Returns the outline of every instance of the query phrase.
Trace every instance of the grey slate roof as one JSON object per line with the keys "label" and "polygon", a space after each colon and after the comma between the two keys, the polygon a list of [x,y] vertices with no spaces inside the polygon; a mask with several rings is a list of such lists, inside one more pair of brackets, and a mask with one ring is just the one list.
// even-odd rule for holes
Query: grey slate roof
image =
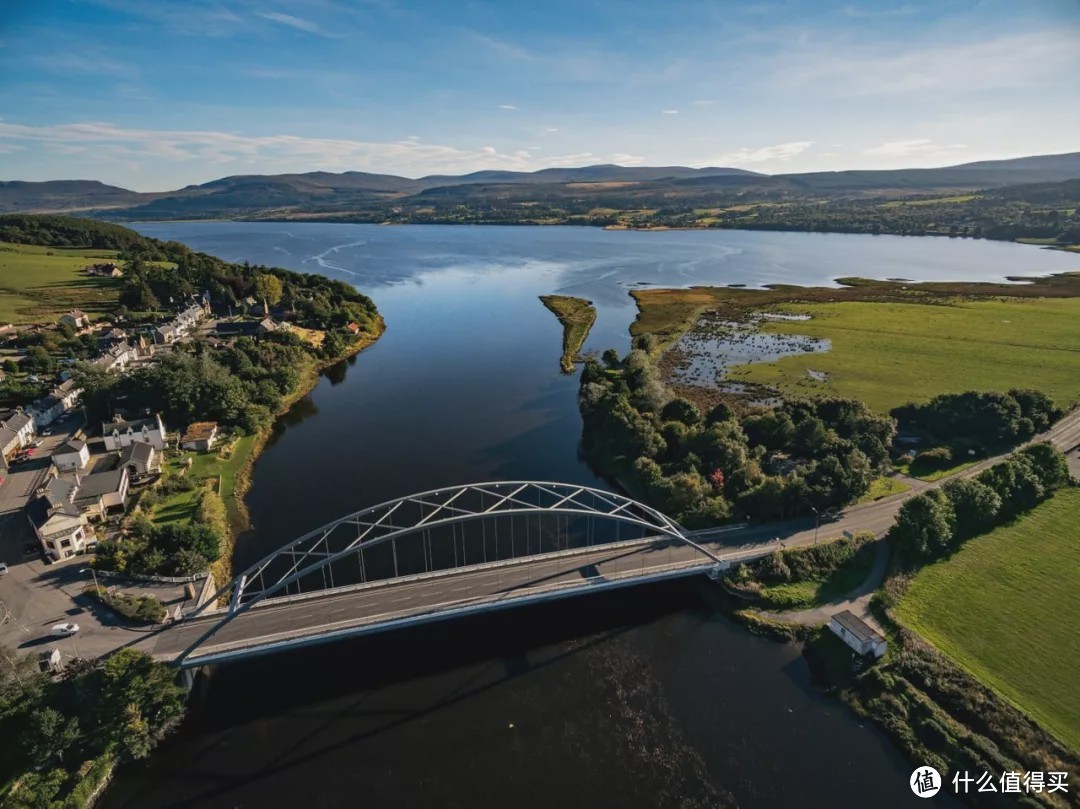
{"label": "grey slate roof", "polygon": [[860,641],[863,642],[884,642],[884,637],[864,621],[849,610],[845,610],[833,615],[833,619]]}
{"label": "grey slate roof", "polygon": [[73,438],[58,447],[54,452],[54,454],[72,454],[81,452],[86,447],[86,443],[82,440]]}
{"label": "grey slate roof", "polygon": [[130,462],[148,464],[153,456],[154,448],[151,444],[140,441],[133,441],[132,443],[121,449],[119,457],[120,466]]}
{"label": "grey slate roof", "polygon": [[89,500],[95,500],[101,496],[119,491],[124,477],[127,473],[126,469],[119,469],[110,471],[91,474],[81,478],[74,498],[77,503]]}

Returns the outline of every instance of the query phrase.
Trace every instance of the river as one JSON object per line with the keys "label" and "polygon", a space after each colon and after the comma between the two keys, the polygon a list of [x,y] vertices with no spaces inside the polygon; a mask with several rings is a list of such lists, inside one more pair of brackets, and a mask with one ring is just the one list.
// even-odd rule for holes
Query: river
{"label": "river", "polygon": [[[917,801],[906,785],[911,769],[882,735],[812,688],[803,659],[793,649],[752,637],[709,610],[699,584],[640,589],[299,652],[217,670],[187,725],[148,762],[123,768],[102,802],[103,807],[460,806],[474,809],[518,805],[817,807],[910,806]],[[257,462],[247,500],[255,530],[236,550],[241,564],[337,516],[396,496],[448,484],[497,479],[538,479],[601,485],[578,454],[577,378],[560,375],[561,327],[536,297],[553,292],[583,296],[595,302],[599,317],[585,348],[625,350],[635,308],[627,293],[635,285],[826,283],[843,276],[932,280],[989,280],[1078,269],[1078,257],[1006,243],[923,238],[730,231],[614,232],[583,228],[381,226],[283,223],[148,223],[136,229],[232,260],[271,264],[348,280],[373,297],[389,325],[383,339],[352,362],[334,369],[277,425],[272,442]]]}

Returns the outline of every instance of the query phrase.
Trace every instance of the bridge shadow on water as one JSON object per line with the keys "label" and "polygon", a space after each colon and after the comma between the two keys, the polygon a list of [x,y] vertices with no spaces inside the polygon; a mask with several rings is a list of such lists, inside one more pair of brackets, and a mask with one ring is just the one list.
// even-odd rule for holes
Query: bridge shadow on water
{"label": "bridge shadow on water", "polygon": [[[129,786],[146,781],[138,789],[109,794],[106,807],[160,806],[179,809],[217,803],[224,796],[291,769],[301,770],[344,746],[373,741],[409,723],[423,724],[426,718],[545,668],[555,666],[616,639],[635,628],[679,611],[697,613],[704,621],[712,612],[698,582],[684,580],[650,585],[468,617],[330,644],[218,667],[197,686],[189,718],[181,732],[162,746],[161,752]],[[223,779],[220,770],[207,770],[205,765],[231,753],[232,729],[299,712],[304,716],[304,733],[291,735],[288,746],[260,760],[257,769]],[[439,685],[433,692],[420,689],[416,703],[378,707],[380,691],[394,685],[430,677]],[[155,763],[166,759],[193,789],[163,802],[152,772]],[[333,730],[344,720],[355,732],[344,735]]]}

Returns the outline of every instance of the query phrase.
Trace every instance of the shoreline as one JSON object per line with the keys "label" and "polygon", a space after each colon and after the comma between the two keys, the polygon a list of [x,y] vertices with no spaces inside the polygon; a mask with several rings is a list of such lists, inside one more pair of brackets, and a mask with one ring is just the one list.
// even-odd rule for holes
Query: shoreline
{"label": "shoreline", "polygon": [[909,238],[945,238],[963,241],[979,241],[1008,243],[1080,255],[1080,246],[1036,243],[1028,240],[1033,237],[1020,237],[1008,239],[996,239],[984,236],[964,236],[947,233],[899,233],[840,230],[814,230],[803,228],[685,226],[663,225],[652,227],[639,227],[614,224],[602,225],[579,221],[551,222],[419,222],[359,221],[317,217],[281,217],[255,218],[219,217],[136,220],[102,220],[134,229],[137,225],[212,223],[264,223],[362,225],[382,226],[501,227],[550,228],[554,227],[593,228],[601,231],[646,233],[651,232],[718,232],[729,231],[752,232],[801,233],[820,235],[881,236],[893,236]]}
{"label": "shoreline", "polygon": [[325,370],[358,355],[376,343],[386,331],[386,322],[380,313],[378,317],[378,330],[373,336],[360,338],[342,355],[333,359],[316,361],[307,376],[301,380],[294,392],[284,398],[270,425],[256,433],[247,457],[235,476],[232,495],[236,519],[229,521],[229,536],[224,538],[221,557],[209,567],[214,580],[215,587],[219,588],[234,577],[234,557],[238,538],[253,529],[245,500],[252,483],[251,479],[254,466],[264,449],[280,419],[299,401],[314,390]]}

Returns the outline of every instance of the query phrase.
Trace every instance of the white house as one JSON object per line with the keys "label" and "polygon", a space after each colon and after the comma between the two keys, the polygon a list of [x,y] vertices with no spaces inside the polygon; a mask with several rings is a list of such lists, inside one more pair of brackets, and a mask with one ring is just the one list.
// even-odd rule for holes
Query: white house
{"label": "white house", "polygon": [[78,486],[77,482],[56,478],[39,490],[39,495],[27,507],[27,516],[46,554],[56,559],[64,559],[84,551],[89,535],[88,520],[74,500]]}
{"label": "white house", "polygon": [[130,475],[127,467],[93,474],[83,477],[75,476],[76,488],[74,495],[74,504],[78,507],[81,514],[89,518],[104,517],[108,512],[116,510],[124,511],[130,483]]}
{"label": "white house", "polygon": [[132,360],[136,359],[137,351],[125,341],[112,346],[105,351],[94,361],[95,365],[107,371],[123,371]]}
{"label": "white house", "polygon": [[77,386],[74,380],[69,378],[52,390],[52,395],[60,400],[65,412],[74,409],[78,402],[79,398],[83,392],[82,388]]}
{"label": "white house", "polygon": [[151,474],[160,470],[161,466],[161,455],[151,444],[136,440],[119,451],[119,459],[118,468],[127,468],[132,476],[136,478]]}
{"label": "white house", "polygon": [[151,444],[154,448],[160,451],[165,448],[166,432],[159,414],[141,419],[125,421],[118,416],[114,421],[103,424],[102,429],[105,446],[108,451],[117,451],[137,441]]}
{"label": "white house", "polygon": [[155,328],[154,333],[155,341],[160,344],[169,345],[179,340],[182,335],[181,329],[173,322]]}
{"label": "white house", "polygon": [[44,498],[38,498],[27,507],[28,517],[45,553],[55,559],[62,559],[70,557],[85,550],[89,532],[86,518],[79,514],[77,507],[72,505],[65,509],[51,510]]}
{"label": "white house", "polygon": [[60,323],[68,325],[77,330],[85,327],[89,325],[90,319],[85,313],[78,309],[74,309],[58,318]]}
{"label": "white house", "polygon": [[31,416],[20,410],[19,409],[16,413],[3,421],[2,425],[12,432],[16,434],[20,448],[24,447],[32,441],[35,431],[35,425],[34,420]]}
{"label": "white house", "polygon": [[0,466],[6,469],[9,459],[16,454],[20,448],[19,437],[15,432],[0,423]]}
{"label": "white house", "polygon": [[207,452],[212,448],[217,438],[218,426],[217,422],[196,422],[189,425],[186,431],[179,441],[183,449]]}
{"label": "white house", "polygon": [[89,462],[89,452],[85,441],[73,438],[56,448],[51,457],[52,462],[59,472],[72,472],[84,469]]}
{"label": "white house", "polygon": [[843,640],[845,644],[861,655],[872,655],[876,658],[882,657],[887,649],[887,641],[883,636],[867,623],[849,610],[845,610],[834,615],[829,624],[830,630]]}

